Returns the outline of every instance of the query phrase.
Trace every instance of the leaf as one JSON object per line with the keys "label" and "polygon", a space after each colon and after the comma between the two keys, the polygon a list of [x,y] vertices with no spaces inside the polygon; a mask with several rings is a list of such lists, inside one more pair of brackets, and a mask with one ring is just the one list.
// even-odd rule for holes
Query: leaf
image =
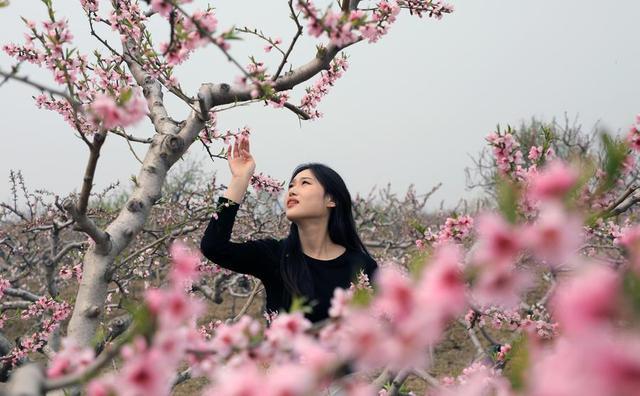
{"label": "leaf", "polygon": [[419,251],[412,255],[411,256],[407,265],[410,273],[413,279],[418,279],[424,268],[426,266],[430,256],[431,255],[429,251],[425,250],[426,251]]}
{"label": "leaf", "polygon": [[140,304],[139,302],[126,299],[123,299],[122,303],[122,307],[132,315],[131,336],[140,334],[148,336],[154,333],[156,328],[155,318],[149,309],[146,304]]}
{"label": "leaf", "polygon": [[364,289],[356,289],[354,292],[352,300],[352,305],[358,307],[368,307],[373,297],[372,293]]}
{"label": "leaf", "polygon": [[118,103],[121,104],[127,103],[132,97],[133,95],[133,91],[131,88],[127,88],[127,89],[122,91],[118,99]]}
{"label": "leaf", "polygon": [[634,311],[636,315],[640,314],[640,277],[633,271],[627,271],[623,279],[623,294],[625,298],[630,304]]}
{"label": "leaf", "polygon": [[517,219],[517,205],[520,193],[519,188],[515,183],[503,177],[499,177],[496,183],[498,198],[498,206],[499,210],[507,220],[513,224]]}
{"label": "leaf", "polygon": [[310,313],[312,309],[311,305],[307,304],[307,298],[302,296],[295,296],[292,298],[292,302],[289,311],[291,313],[295,312]]}
{"label": "leaf", "polygon": [[416,230],[420,235],[424,235],[424,233],[426,230],[426,226],[422,225],[418,220],[414,219],[412,219],[410,223],[410,226]]}
{"label": "leaf", "polygon": [[527,337],[524,333],[512,343],[512,348],[508,355],[505,363],[505,367],[503,371],[504,376],[509,380],[513,389],[517,391],[524,389],[525,383],[525,373],[530,365],[529,360],[528,341]]}
{"label": "leaf", "polygon": [[602,193],[607,191],[614,187],[619,176],[625,159],[628,154],[628,147],[622,140],[613,138],[605,133],[602,136],[602,143],[605,150],[604,169],[606,174],[605,179],[599,189],[598,193]]}

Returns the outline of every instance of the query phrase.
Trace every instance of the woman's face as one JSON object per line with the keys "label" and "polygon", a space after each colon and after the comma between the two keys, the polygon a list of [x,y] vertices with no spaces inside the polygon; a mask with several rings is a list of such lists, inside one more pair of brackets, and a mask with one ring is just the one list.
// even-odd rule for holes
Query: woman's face
{"label": "woman's face", "polygon": [[290,221],[294,221],[311,218],[320,218],[329,215],[330,208],[336,206],[330,196],[325,196],[325,191],[323,187],[316,178],[310,169],[305,169],[297,174],[290,183],[287,194],[285,196],[285,210],[286,216]]}

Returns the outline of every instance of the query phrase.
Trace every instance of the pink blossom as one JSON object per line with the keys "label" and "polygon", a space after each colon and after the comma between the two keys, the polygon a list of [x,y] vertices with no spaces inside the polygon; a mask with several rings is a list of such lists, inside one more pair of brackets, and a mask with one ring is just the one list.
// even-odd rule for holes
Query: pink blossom
{"label": "pink blossom", "polygon": [[381,323],[368,313],[360,312],[355,312],[349,316],[349,320],[338,333],[340,338],[338,350],[345,356],[354,358],[357,366],[361,369],[367,369],[378,368],[388,362],[387,358],[388,336],[381,325]]}
{"label": "pink blossom", "polygon": [[288,344],[297,336],[302,334],[311,327],[311,323],[305,318],[301,312],[295,312],[291,313],[287,313],[278,315],[265,332],[266,339],[271,343],[284,344]]}
{"label": "pink blossom", "polygon": [[0,299],[2,299],[4,295],[4,291],[11,286],[9,281],[8,280],[1,277],[0,278]]}
{"label": "pink blossom", "polygon": [[515,227],[508,224],[500,215],[493,213],[487,213],[480,217],[476,228],[478,236],[478,251],[475,258],[482,264],[497,265],[511,263],[519,253],[523,244],[521,240],[520,230]]}
{"label": "pink blossom", "polygon": [[322,98],[328,93],[329,87],[334,85],[338,78],[342,76],[343,72],[347,70],[348,64],[345,57],[337,57],[332,60],[329,70],[321,73],[321,77],[317,80],[314,86],[306,89],[307,93],[303,97],[301,101],[300,108],[312,118],[312,119],[319,118],[321,114],[316,109],[316,108]]}
{"label": "pink blossom", "polygon": [[617,242],[625,248],[629,252],[630,256],[630,262],[631,266],[636,272],[640,273],[640,225],[635,225],[637,226],[627,227],[620,232],[620,236],[617,238]]}
{"label": "pink blossom", "polygon": [[150,4],[153,11],[157,12],[161,15],[165,17],[168,17],[173,8],[170,1],[162,0],[151,0]]}
{"label": "pink blossom", "polygon": [[547,204],[541,210],[539,216],[535,223],[527,228],[523,239],[536,257],[546,262],[547,265],[556,266],[564,264],[575,252],[583,240],[581,220],[574,215],[567,213],[561,206],[554,204]]}
{"label": "pink blossom", "polygon": [[173,377],[171,370],[173,365],[167,365],[161,355],[156,350],[149,350],[129,357],[125,364],[119,377],[123,381],[120,385],[122,389],[122,393],[126,395],[158,395],[169,394]]}
{"label": "pink blossom", "polygon": [[82,348],[77,345],[69,338],[65,338],[62,342],[62,348],[59,352],[55,354],[47,369],[47,376],[50,378],[56,378],[65,375],[80,372],[85,368],[93,361],[95,356],[93,349],[86,347]]}
{"label": "pink blossom", "polygon": [[328,372],[333,364],[334,366],[338,358],[337,354],[325,347],[314,339],[310,337],[295,337],[294,346],[300,358],[300,363],[313,372],[318,373]]}
{"label": "pink blossom", "polygon": [[462,370],[464,371],[456,379],[446,378],[443,382],[444,388],[434,394],[441,396],[455,394],[453,395],[468,396],[491,395],[500,396],[508,396],[513,394],[508,381],[500,375],[499,371],[486,366],[481,363],[477,362]]}
{"label": "pink blossom", "polygon": [[417,289],[418,298],[422,307],[428,308],[433,316],[443,323],[462,312],[466,306],[465,287],[461,266],[462,255],[459,247],[455,245],[443,245],[437,249],[432,260],[423,271],[421,278],[418,282]]}
{"label": "pink blossom", "polygon": [[556,294],[553,299],[553,311],[561,326],[563,332],[571,334],[593,330],[598,327],[607,326],[614,317],[618,311],[619,303],[617,296],[620,285],[619,276],[612,270],[601,265],[593,265],[574,278],[569,280],[564,284],[559,285]]}
{"label": "pink blossom", "polygon": [[640,114],[636,118],[636,123],[632,126],[631,126],[627,135],[627,141],[632,149],[636,151],[636,152],[640,152]]}
{"label": "pink blossom", "polygon": [[264,378],[254,363],[250,362],[246,362],[236,367],[227,365],[216,371],[214,385],[204,391],[203,396],[265,396],[265,387]]}
{"label": "pink blossom", "polygon": [[375,282],[378,287],[378,293],[374,302],[375,309],[387,316],[391,321],[400,321],[407,318],[412,314],[416,304],[414,290],[411,280],[397,269],[395,267],[387,266],[379,269],[376,273],[376,277]]}
{"label": "pink blossom", "polygon": [[624,395],[631,396],[636,395],[640,385],[640,340],[634,335],[604,333],[597,331],[590,331],[579,338],[560,339],[552,349],[544,352],[539,358],[533,361],[534,365],[530,373],[530,394],[534,396],[551,395],[567,396],[574,395],[594,396],[605,395]]}
{"label": "pink blossom", "polygon": [[106,129],[111,129],[119,126],[124,127],[137,123],[147,114],[147,106],[146,101],[139,93],[136,89],[131,98],[125,103],[121,105],[117,104],[113,97],[109,95],[101,94],[97,95],[90,107],[92,112],[96,115]]}
{"label": "pink blossom", "polygon": [[266,381],[264,385],[265,395],[270,396],[283,396],[304,395],[311,394],[315,389],[315,378],[314,374],[309,368],[302,365],[292,364],[284,364],[273,367],[267,372]]}
{"label": "pink blossom", "polygon": [[164,326],[171,326],[191,320],[201,313],[204,307],[201,301],[195,299],[185,295],[181,289],[174,286],[174,288],[166,290],[152,289],[146,292],[145,298],[150,310],[159,317],[160,323]]}
{"label": "pink blossom", "polygon": [[579,175],[578,171],[571,166],[561,161],[557,160],[550,163],[541,171],[534,175],[530,181],[529,192],[533,199],[547,200],[552,199],[559,199],[564,197],[575,185],[578,179]]}
{"label": "pink blossom", "polygon": [[493,305],[506,308],[512,308],[516,307],[520,301],[520,295],[531,283],[530,278],[527,274],[517,270],[511,265],[506,266],[487,266],[482,268],[474,285],[473,294],[478,303],[484,306]]}
{"label": "pink blossom", "polygon": [[113,384],[108,381],[106,381],[104,377],[100,377],[102,378],[92,380],[89,384],[87,388],[87,396],[109,396],[115,393],[115,388],[114,384]]}
{"label": "pink blossom", "polygon": [[172,258],[172,265],[170,274],[170,278],[173,283],[180,286],[186,282],[193,281],[199,274],[198,267],[199,269],[201,258],[196,254],[191,252],[188,247],[181,242],[177,241],[172,244],[170,248],[170,254]]}
{"label": "pink blossom", "polygon": [[98,11],[99,5],[98,0],[80,0],[81,4],[85,12],[92,12],[97,13]]}
{"label": "pink blossom", "polygon": [[256,191],[264,191],[269,194],[276,197],[283,191],[284,182],[279,181],[270,177],[270,176],[259,173],[260,174],[253,175],[250,180],[250,183]]}
{"label": "pink blossom", "polygon": [[351,291],[345,290],[341,288],[335,288],[333,296],[331,300],[331,305],[328,313],[330,317],[339,317],[343,316],[348,309],[348,305],[352,298],[353,294]]}

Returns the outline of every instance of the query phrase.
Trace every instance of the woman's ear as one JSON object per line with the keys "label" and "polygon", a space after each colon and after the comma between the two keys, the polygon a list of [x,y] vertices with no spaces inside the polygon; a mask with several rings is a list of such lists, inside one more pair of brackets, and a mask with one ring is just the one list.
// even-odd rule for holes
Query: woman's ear
{"label": "woman's ear", "polygon": [[331,196],[328,196],[328,200],[327,207],[336,207],[336,203],[335,202]]}

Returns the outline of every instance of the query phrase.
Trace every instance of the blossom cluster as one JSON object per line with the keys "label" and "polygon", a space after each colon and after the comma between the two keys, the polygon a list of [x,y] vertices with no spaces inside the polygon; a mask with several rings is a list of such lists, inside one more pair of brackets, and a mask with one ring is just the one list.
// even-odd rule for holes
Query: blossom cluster
{"label": "blossom cluster", "polygon": [[323,115],[316,108],[320,101],[328,92],[330,87],[334,85],[335,81],[343,75],[343,72],[347,70],[348,66],[347,60],[345,56],[341,57],[337,57],[332,61],[328,70],[321,73],[320,77],[312,87],[306,88],[306,93],[301,100],[300,108],[313,119],[321,117]]}
{"label": "blossom cluster", "polygon": [[396,20],[401,8],[409,9],[410,13],[420,17],[425,16],[441,19],[444,14],[453,12],[453,7],[439,0],[383,0],[378,2],[375,7],[370,10],[370,14],[363,10],[337,11],[330,8],[322,12],[315,6],[311,0],[298,0],[297,5],[304,18],[308,20],[307,28],[310,35],[317,37],[325,34],[333,44],[339,47],[344,47],[364,38],[372,43],[377,41],[388,32],[389,28]]}
{"label": "blossom cluster", "polygon": [[636,151],[640,153],[640,114],[636,116],[635,123],[631,126],[627,135],[627,140],[631,148]]}
{"label": "blossom cluster", "polygon": [[425,243],[437,246],[441,244],[450,242],[457,243],[462,243],[465,237],[469,236],[473,228],[474,221],[472,217],[467,215],[455,217],[448,217],[438,231],[439,232],[434,232],[429,228],[425,230],[423,239],[416,240],[416,246],[421,250],[425,247]]}
{"label": "blossom cluster", "polygon": [[269,176],[260,173],[252,176],[250,180],[250,185],[258,192],[263,191],[267,193],[272,195],[277,196],[283,191],[283,187],[284,183],[274,179]]}
{"label": "blossom cluster", "polygon": [[32,318],[41,317],[43,318],[39,325],[39,330],[30,335],[26,335],[20,339],[20,341],[3,359],[7,361],[12,365],[16,364],[26,357],[31,353],[41,349],[47,342],[52,333],[59,328],[61,324],[71,313],[71,306],[65,302],[57,302],[50,298],[42,297],[29,306],[27,310],[23,311],[21,315],[21,319],[26,320]]}
{"label": "blossom cluster", "polygon": [[196,48],[204,46],[210,42],[209,36],[215,32],[217,28],[218,22],[212,8],[205,11],[195,11],[190,19],[181,15],[175,16],[174,27],[174,36],[172,42],[165,42],[161,43],[160,48],[170,66],[172,66],[183,63]]}
{"label": "blossom cluster", "polygon": [[11,286],[9,280],[0,277],[0,298],[1,300],[4,295],[4,291]]}

